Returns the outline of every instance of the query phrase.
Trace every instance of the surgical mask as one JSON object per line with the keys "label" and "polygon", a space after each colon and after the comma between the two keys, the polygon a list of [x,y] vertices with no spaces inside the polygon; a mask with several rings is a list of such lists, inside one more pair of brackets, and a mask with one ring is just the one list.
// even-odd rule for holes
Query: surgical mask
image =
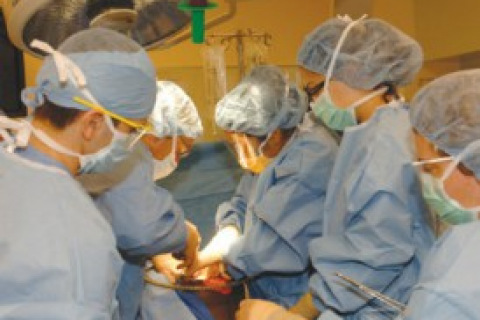
{"label": "surgical mask", "polygon": [[256,174],[259,174],[265,170],[272,160],[264,155],[262,152],[262,149],[265,143],[268,139],[268,136],[257,149],[257,151],[254,147],[246,138],[242,144],[237,135],[233,135],[232,138],[234,143],[235,153],[238,161],[240,165],[243,169],[248,170]]}
{"label": "surgical mask", "polygon": [[164,178],[170,175],[177,168],[178,164],[176,160],[176,152],[177,136],[174,136],[172,145],[172,149],[169,155],[165,158],[161,160],[154,159],[153,176],[154,181]]}
{"label": "surgical mask", "polygon": [[128,156],[132,144],[128,142],[130,141],[130,135],[120,132],[115,129],[111,120],[108,116],[104,115],[105,120],[113,135],[110,143],[105,147],[94,153],[83,155],[73,151],[59,144],[45,133],[41,130],[34,127],[27,121],[22,121],[26,129],[33,134],[50,148],[58,152],[70,156],[79,158],[80,167],[78,171],[79,174],[94,173],[100,173],[107,172],[112,169],[115,165],[124,160]]}
{"label": "surgical mask", "polygon": [[80,155],[79,158],[80,165],[79,174],[96,173],[100,173],[109,171],[116,165],[127,157],[130,151],[128,142],[129,140],[129,135],[121,132],[115,129],[111,119],[107,116],[105,116],[107,124],[113,135],[111,142],[106,146],[95,153],[84,155]]}
{"label": "surgical mask", "polygon": [[444,189],[442,181],[426,173],[421,173],[422,190],[423,196],[427,204],[440,219],[452,225],[461,224],[471,222],[477,219],[478,212],[480,212],[480,207],[472,208],[465,208],[459,203],[448,195]]}
{"label": "surgical mask", "polygon": [[[430,174],[424,172],[420,172],[420,178],[422,185],[422,194],[428,206],[439,219],[445,222],[453,225],[471,222],[478,219],[478,212],[480,212],[480,206],[470,208],[466,208],[457,201],[449,196],[444,187],[444,183],[451,174],[459,162],[459,159],[455,159],[447,168],[440,179],[435,177]],[[452,160],[452,157],[446,157],[435,159],[415,162],[414,165],[443,162]]]}
{"label": "surgical mask", "polygon": [[375,91],[355,102],[347,108],[340,108],[333,102],[328,92],[328,88],[326,85],[325,89],[319,97],[314,102],[311,106],[313,113],[317,118],[322,120],[325,125],[334,130],[338,131],[342,131],[349,127],[357,124],[355,109],[367,101],[368,101],[374,97],[383,94],[388,88],[382,88]]}

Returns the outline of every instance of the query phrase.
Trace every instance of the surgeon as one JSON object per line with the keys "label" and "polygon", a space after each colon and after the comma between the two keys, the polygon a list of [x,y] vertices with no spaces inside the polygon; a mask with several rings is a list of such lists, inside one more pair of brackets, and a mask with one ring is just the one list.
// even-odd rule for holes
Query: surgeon
{"label": "surgeon", "polygon": [[[154,256],[165,253],[182,253],[187,264],[195,259],[200,239],[199,234],[195,226],[185,220],[183,212],[168,191],[156,185],[154,181],[170,174],[176,167],[180,158],[187,155],[193,145],[194,140],[202,134],[203,129],[197,111],[193,102],[180,87],[169,81],[158,81],[155,107],[149,118],[149,122],[153,125],[152,131],[143,135],[135,151],[127,161],[132,163],[132,169],[127,175],[126,179],[102,192],[95,200],[97,205],[110,222],[117,240],[117,245],[125,261],[120,284],[117,293],[119,303],[121,320],[136,319],[143,313],[144,319],[155,318],[152,314],[161,312],[163,319],[169,319],[162,305],[162,296],[149,304],[156,303],[155,308],[149,306],[146,311],[141,310],[142,296],[144,288],[143,273],[145,262],[153,256],[154,266],[169,275],[176,270],[168,267],[173,258],[169,256]],[[91,187],[91,181],[112,181],[109,177],[118,173],[124,168],[120,165],[108,173],[90,174],[93,179],[82,180],[87,188]],[[178,310],[185,307],[178,297]],[[172,306],[172,298],[164,305]],[[155,290],[147,288],[150,293],[155,294]],[[146,295],[149,300],[155,299]]]}
{"label": "surgeon", "polygon": [[0,276],[0,319],[112,319],[118,315],[115,293],[122,264],[111,227],[95,206],[91,199],[73,179],[74,175],[93,171],[102,172],[127,156],[131,146],[138,138],[139,133],[148,130],[147,120],[154,106],[156,90],[155,70],[145,51],[131,39],[110,30],[97,28],[79,32],[65,40],[56,52],[48,44],[36,41],[31,46],[50,54],[44,61],[36,79],[36,87],[23,90],[23,101],[34,110],[31,121],[16,121],[3,117],[0,121],[6,148],[0,150],[0,204],[2,208],[0,239],[1,255]]}
{"label": "surgeon", "polygon": [[337,142],[324,126],[317,124],[309,116],[304,124],[300,124],[307,108],[307,96],[294,85],[289,84],[282,70],[274,66],[258,66],[217,104],[215,118],[217,124],[224,130],[229,144],[234,151],[239,163],[246,171],[232,199],[218,207],[216,220],[218,232],[207,246],[199,254],[198,264],[194,270],[208,265],[213,266],[220,261],[227,266],[228,274],[234,279],[245,279],[251,297],[273,301],[287,308],[293,306],[308,289],[308,279],[311,271],[308,252],[308,242],[322,233],[323,209],[327,184],[337,151]]}
{"label": "surgeon", "polygon": [[[310,242],[310,254],[315,271],[310,280],[311,296],[306,296],[291,310],[306,318],[312,319],[322,312],[320,319],[328,319],[337,315],[345,319],[389,319],[396,311],[354,288],[334,274],[338,272],[403,303],[407,301],[414,285],[417,281],[421,266],[434,238],[426,217],[426,210],[416,173],[412,165],[413,157],[411,127],[408,116],[408,108],[396,92],[396,88],[412,81],[422,65],[422,50],[416,41],[382,20],[362,18],[353,22],[348,16],[327,20],[307,36],[299,51],[298,61],[305,79],[310,79],[309,88],[319,88],[311,107],[315,116],[330,128],[343,134],[339,151],[328,187],[324,211],[323,236]],[[279,318],[281,313],[288,319],[287,312],[269,304],[262,307],[259,301],[248,301],[243,304],[238,319],[264,319],[273,314]],[[263,309],[260,317],[253,311]],[[315,80],[325,82],[317,86]]]}
{"label": "surgeon", "polygon": [[412,102],[410,117],[415,133],[419,168],[422,176],[424,197],[429,205],[439,216],[457,224],[462,223],[448,231],[433,247],[423,267],[419,282],[415,287],[402,319],[466,319],[480,319],[480,285],[477,275],[480,265],[478,250],[480,239],[480,224],[477,219],[480,209],[480,68],[452,73],[433,81],[416,94]]}

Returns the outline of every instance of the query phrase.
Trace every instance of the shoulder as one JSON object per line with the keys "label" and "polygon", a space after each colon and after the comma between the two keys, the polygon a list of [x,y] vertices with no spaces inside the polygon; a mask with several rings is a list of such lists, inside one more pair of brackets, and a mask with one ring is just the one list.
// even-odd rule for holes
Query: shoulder
{"label": "shoulder", "polygon": [[[91,198],[69,174],[62,170],[33,162],[22,158],[16,155],[3,152],[0,156],[0,189],[3,195],[0,199],[2,206],[10,208],[14,207],[18,209],[13,212],[5,212],[5,214],[16,214],[15,219],[35,219],[40,211],[43,221],[61,221],[78,227],[79,232],[87,226],[90,230],[97,230],[101,229],[109,234],[109,226],[94,204]],[[48,229],[48,222],[41,226]]]}
{"label": "shoulder", "polygon": [[300,131],[282,153],[278,157],[275,161],[275,173],[277,177],[291,176],[307,184],[317,184],[327,180],[333,168],[338,149],[338,144],[334,137],[324,128],[318,125],[313,127],[308,131]]}

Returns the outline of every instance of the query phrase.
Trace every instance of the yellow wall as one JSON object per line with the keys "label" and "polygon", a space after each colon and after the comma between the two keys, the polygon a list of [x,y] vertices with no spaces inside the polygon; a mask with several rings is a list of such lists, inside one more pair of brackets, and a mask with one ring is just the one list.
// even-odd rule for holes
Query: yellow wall
{"label": "yellow wall", "polygon": [[[245,31],[249,28],[257,32],[266,32],[272,35],[271,46],[269,50],[268,62],[282,66],[294,76],[297,51],[305,35],[324,20],[331,16],[333,11],[333,0],[302,0],[298,1],[284,0],[251,0],[238,2],[238,12],[233,19],[208,31],[206,35],[215,34],[233,33],[240,29]],[[206,130],[205,140],[216,139],[213,126],[213,106],[207,106],[204,88],[201,52],[202,46],[194,45],[188,41],[166,50],[154,50],[149,53],[157,69],[157,74],[160,79],[169,79],[177,82],[191,95],[199,110]],[[237,52],[233,44],[227,51],[226,57],[228,66],[227,74],[229,87],[233,86],[238,80],[239,76],[237,66]],[[41,62],[27,55],[25,56],[27,85],[32,85]],[[207,14],[207,19],[215,17],[225,11],[225,5],[223,0],[217,0],[221,7]]]}
{"label": "yellow wall", "polygon": [[480,50],[480,36],[477,34],[480,29],[480,21],[479,17],[480,9],[480,1],[476,0],[464,0],[460,1],[444,0],[422,0],[415,2],[417,33],[418,38],[423,45],[427,59],[439,59],[467,53]]}
{"label": "yellow wall", "polygon": [[[370,16],[373,17],[380,18],[390,23],[410,36],[416,39],[415,11],[414,0],[404,0],[400,1],[396,0],[372,0],[373,4]],[[415,78],[410,85],[400,88],[400,93],[409,101],[419,86],[420,81],[418,76]]]}

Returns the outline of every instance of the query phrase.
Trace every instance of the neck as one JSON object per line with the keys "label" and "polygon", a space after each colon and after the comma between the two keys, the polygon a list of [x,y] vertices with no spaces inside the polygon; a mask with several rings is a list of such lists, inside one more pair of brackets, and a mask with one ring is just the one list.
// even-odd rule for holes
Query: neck
{"label": "neck", "polygon": [[377,109],[378,109],[386,104],[382,96],[377,96],[366,102],[356,108],[355,112],[358,122],[359,123],[363,123],[367,121],[373,116]]}
{"label": "neck", "polygon": [[286,144],[287,144],[289,140],[295,131],[295,129],[279,130],[278,128],[272,135],[267,143],[264,148],[264,153],[267,157],[272,158],[278,155]]}
{"label": "neck", "polygon": [[[29,141],[29,145],[33,147],[39,151],[45,154],[49,157],[59,162],[65,166],[72,175],[75,175],[77,171],[79,166],[79,162],[78,158],[73,156],[67,155],[56,150],[50,147],[32,133]],[[75,150],[68,146],[72,144],[72,137],[69,133],[68,129],[56,129],[44,121],[34,119],[31,124],[37,129],[41,130],[53,140],[57,143],[74,152],[78,152],[78,150]]]}

